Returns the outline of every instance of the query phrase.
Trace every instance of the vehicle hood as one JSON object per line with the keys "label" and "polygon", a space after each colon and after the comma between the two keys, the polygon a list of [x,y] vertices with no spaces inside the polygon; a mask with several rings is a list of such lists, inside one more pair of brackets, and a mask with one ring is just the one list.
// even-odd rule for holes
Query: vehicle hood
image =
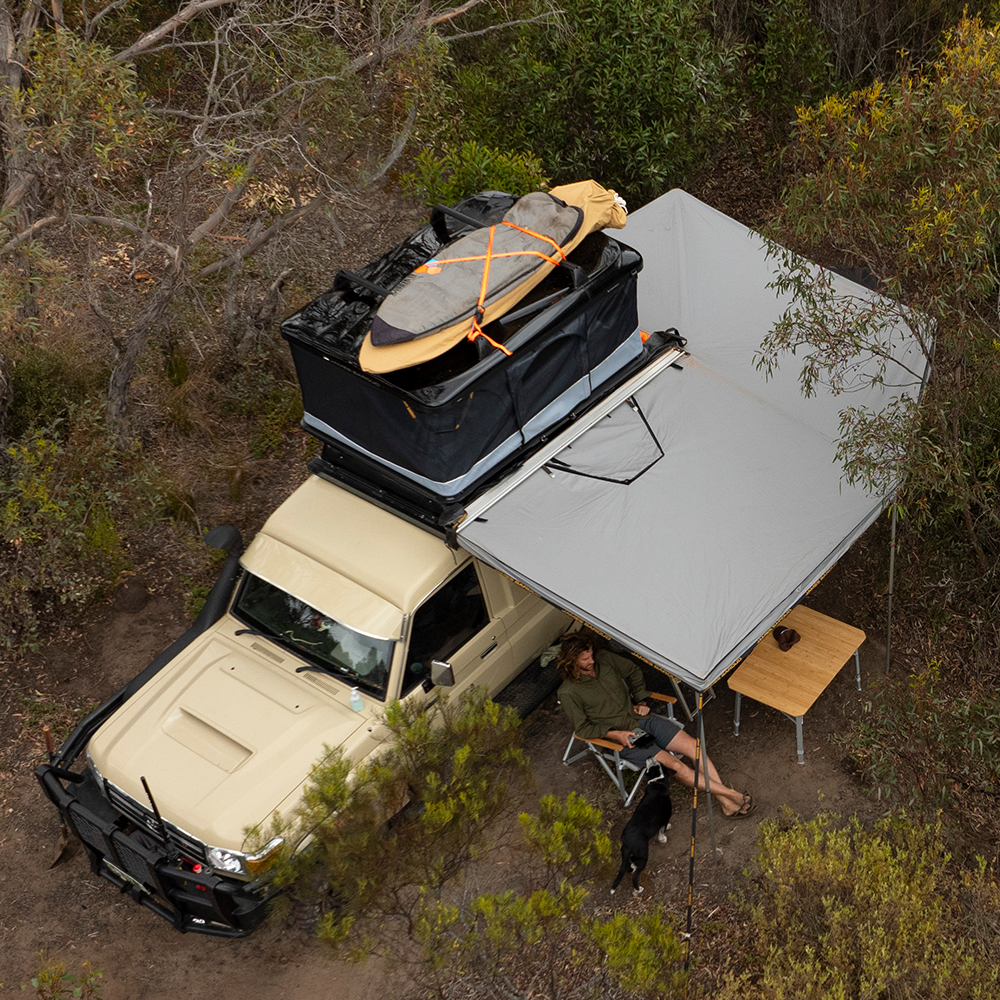
{"label": "vehicle hood", "polygon": [[148,683],[91,738],[88,750],[101,775],[145,806],[149,803],[139,778],[145,777],[162,817],[209,845],[242,850],[247,826],[266,823],[280,803],[294,804],[311,768],[328,747],[342,746],[350,758],[358,761],[377,745],[384,730],[371,716],[382,705],[366,697],[363,713],[349,709],[349,687],[334,678],[310,672],[294,673],[302,661],[260,638],[244,637],[245,643],[211,629],[206,638],[191,645],[182,657]]}

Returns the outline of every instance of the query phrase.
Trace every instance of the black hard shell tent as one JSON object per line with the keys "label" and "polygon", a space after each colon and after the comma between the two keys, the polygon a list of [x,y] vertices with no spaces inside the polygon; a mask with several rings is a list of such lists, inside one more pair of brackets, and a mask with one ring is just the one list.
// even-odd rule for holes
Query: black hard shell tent
{"label": "black hard shell tent", "polygon": [[574,411],[624,366],[639,362],[642,349],[636,303],[636,280],[643,263],[639,254],[604,233],[592,233],[569,255],[568,263],[551,271],[513,310],[483,330],[513,353],[508,356],[483,341],[462,341],[439,358],[398,371],[375,375],[361,370],[357,354],[383,298],[415,269],[475,227],[496,224],[517,199],[508,194],[487,192],[462,201],[452,209],[436,208],[429,224],[382,257],[355,273],[339,272],[332,287],[282,324],[282,335],[288,340],[303,394],[303,427],[324,442],[326,462],[353,469],[363,482],[388,476],[396,492],[412,489],[444,501],[466,497],[504,463]]}

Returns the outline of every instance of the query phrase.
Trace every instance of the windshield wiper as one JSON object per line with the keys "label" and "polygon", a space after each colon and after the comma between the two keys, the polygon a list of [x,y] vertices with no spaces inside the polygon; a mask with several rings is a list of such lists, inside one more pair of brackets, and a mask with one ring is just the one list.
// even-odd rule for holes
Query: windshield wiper
{"label": "windshield wiper", "polygon": [[296,668],[295,672],[313,671],[323,673],[329,676],[337,676],[333,671],[321,666],[313,664],[307,662],[300,667]]}
{"label": "windshield wiper", "polygon": [[296,668],[295,672],[313,671],[340,678],[345,676],[356,679],[357,675],[342,667],[339,672],[335,669],[314,664],[308,661],[292,639],[277,633],[270,633],[251,628],[244,628],[236,631],[233,635],[240,635],[247,634],[266,638],[277,643],[304,661],[303,665]]}

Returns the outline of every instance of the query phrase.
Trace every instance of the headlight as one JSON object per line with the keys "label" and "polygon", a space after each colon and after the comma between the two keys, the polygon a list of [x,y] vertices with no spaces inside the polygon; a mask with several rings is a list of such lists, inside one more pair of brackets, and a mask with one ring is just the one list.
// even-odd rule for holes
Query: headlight
{"label": "headlight", "polygon": [[216,847],[208,847],[207,852],[207,859],[210,865],[217,870],[237,874],[246,874],[246,856],[240,852],[232,851]]}
{"label": "headlight", "polygon": [[85,758],[87,765],[96,777],[103,791],[104,780],[98,768],[94,762],[88,746],[85,750]]}
{"label": "headlight", "polygon": [[247,854],[238,851],[215,847],[208,847],[207,852],[207,859],[210,865],[218,871],[238,875],[254,874],[278,849],[283,843],[283,838],[277,837],[271,840],[259,851],[253,854]]}

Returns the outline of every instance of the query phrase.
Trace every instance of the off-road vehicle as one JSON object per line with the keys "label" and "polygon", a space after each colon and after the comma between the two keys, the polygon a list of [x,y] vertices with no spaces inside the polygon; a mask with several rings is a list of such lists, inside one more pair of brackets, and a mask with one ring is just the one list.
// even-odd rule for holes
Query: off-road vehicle
{"label": "off-road vehicle", "polygon": [[[295,812],[312,764],[332,745],[357,762],[386,739],[378,714],[389,699],[433,700],[444,686],[457,693],[475,683],[499,693],[571,622],[568,616],[458,548],[454,531],[468,503],[669,345],[669,335],[646,336],[637,328],[636,281],[642,258],[593,226],[624,223],[624,211],[613,193],[589,182],[570,188],[582,205],[530,196],[534,209],[560,217],[566,250],[524,224],[521,201],[492,191],[435,211],[426,227],[357,273],[340,273],[333,287],[283,323],[303,389],[306,428],[324,443],[310,479],[276,510],[244,553],[236,529],[214,529],[205,540],[229,554],[202,612],[190,630],[82,723],[37,776],[86,850],[94,871],[181,930],[239,937],[253,930],[265,913],[265,890],[254,878],[275,843],[248,854],[245,829]],[[462,247],[463,238],[493,248],[494,231],[503,226],[543,246],[546,274],[524,277],[524,295],[512,294],[510,273],[497,293],[517,302],[500,315],[484,276],[471,332],[416,365],[376,373],[360,363],[383,304],[415,274],[439,271],[453,259],[483,261]],[[537,687],[544,694],[555,687],[550,669]]]}

